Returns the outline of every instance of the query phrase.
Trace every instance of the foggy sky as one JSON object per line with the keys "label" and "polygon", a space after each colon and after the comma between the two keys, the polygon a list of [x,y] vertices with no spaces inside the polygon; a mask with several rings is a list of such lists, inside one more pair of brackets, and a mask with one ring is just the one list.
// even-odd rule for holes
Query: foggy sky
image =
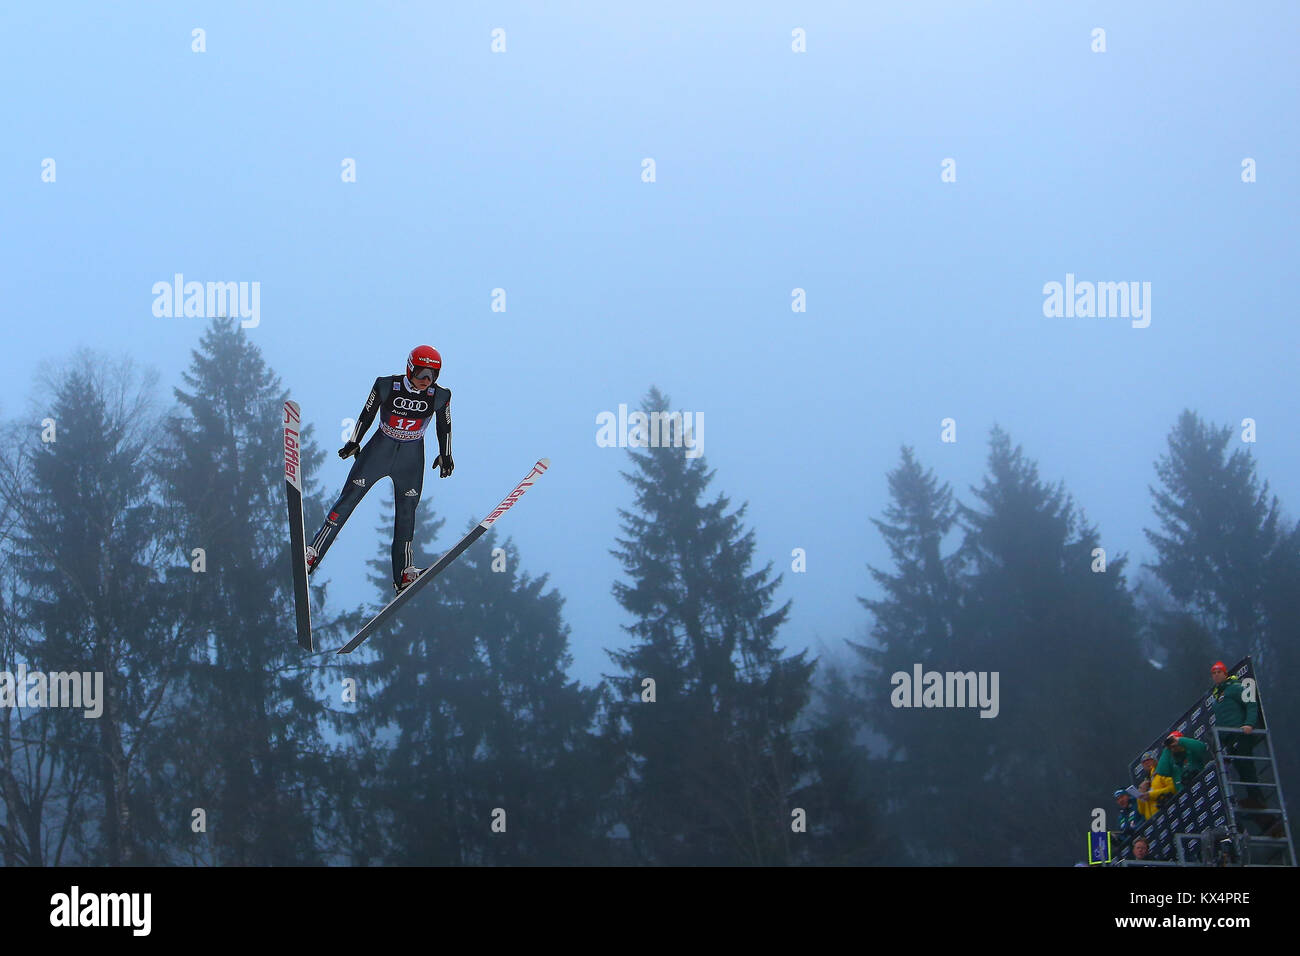
{"label": "foggy sky", "polygon": [[[1191,4],[759,3],[664,3],[613,10],[592,3],[384,4],[44,4],[0,9],[0,76],[5,92],[0,208],[5,347],[0,353],[0,416],[28,416],[37,363],[89,346],[108,363],[124,353],[159,369],[170,394],[209,320],[153,316],[155,281],[259,281],[261,324],[248,330],[331,456],[318,478],[332,497],[348,470],[333,454],[375,376],[397,373],[415,344],[439,347],[453,400],[455,476],[426,475],[424,503],[448,519],[439,548],[491,508],[542,455],[553,461],[544,482],[501,524],[531,574],[546,572],[566,598],[578,678],[596,679],[626,620],[611,594],[619,508],[631,505],[625,450],[596,447],[596,415],[638,403],[652,383],[705,420],[704,456],[735,505],[748,500],[761,561],[772,560],[795,607],[781,640],[790,648],[860,636],[868,621],[855,596],[874,593],[865,567],[888,559],[870,520],[888,504],[885,476],[905,442],[967,503],[983,472],[989,427],[1000,423],[1052,481],[1063,479],[1111,552],[1146,559],[1153,463],[1184,406],[1216,424],[1259,423],[1253,454],[1292,518],[1299,509],[1295,325],[1297,82],[1291,59],[1300,6]],[[1121,318],[1044,318],[1043,286],[1076,280],[1151,283],[1150,327]],[[371,597],[362,562],[375,555],[386,482],[359,507],[323,567],[335,609]],[[807,573],[788,573],[794,547],[807,550]],[[940,421],[956,419],[957,444],[940,443]],[[191,53],[192,29],[205,29],[207,53]],[[791,312],[792,289],[806,289],[807,312]],[[807,31],[807,53],[791,52],[793,29]],[[1257,162],[1258,183],[1240,181],[1245,158]],[[343,160],[356,160],[357,183],[340,181]],[[491,53],[492,29],[505,30],[506,53]],[[56,160],[57,182],[41,182],[43,159]],[[490,310],[494,288],[506,290],[507,312]],[[1091,52],[1095,27],[1106,30],[1106,53]],[[957,182],[939,180],[946,158],[956,160]],[[655,160],[657,182],[641,182],[644,158]]]}

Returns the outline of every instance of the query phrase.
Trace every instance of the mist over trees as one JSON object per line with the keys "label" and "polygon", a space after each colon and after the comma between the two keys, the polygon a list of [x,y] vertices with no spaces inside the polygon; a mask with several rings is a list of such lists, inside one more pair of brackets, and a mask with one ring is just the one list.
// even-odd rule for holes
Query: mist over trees
{"label": "mist over trees", "polygon": [[[910,446],[880,472],[889,499],[878,515],[860,515],[860,533],[882,535],[890,561],[861,573],[861,619],[845,622],[842,644],[819,661],[790,627],[776,568],[760,554],[745,509],[725,494],[726,476],[670,447],[630,449],[620,535],[608,545],[623,570],[608,586],[626,614],[625,634],[604,636],[612,671],[592,687],[574,679],[563,597],[536,568],[545,564],[493,529],[351,657],[301,653],[293,639],[279,421],[286,390],[238,323],[217,319],[206,330],[164,409],[156,382],[128,364],[108,371],[74,359],[53,377],[55,416],[42,408],[6,423],[0,481],[0,672],[102,674],[95,718],[77,707],[15,706],[13,681],[0,685],[0,861],[5,865],[948,865],[1067,864],[1077,858],[1091,807],[1107,805],[1135,753],[1208,688],[1210,663],[1254,654],[1270,720],[1299,727],[1296,700],[1284,693],[1300,668],[1300,533],[1233,429],[1184,411],[1154,454],[1149,564],[1138,569],[1112,550],[1061,481],[1050,483],[1006,431],[991,429],[984,480],[959,495]],[[982,718],[978,707],[900,707],[893,674],[924,670],[998,673],[998,715]],[[312,587],[320,646],[333,649],[389,596],[388,517],[377,529],[371,606],[335,607],[326,588]],[[426,504],[419,517],[420,567],[476,516],[442,514]],[[309,528],[327,508],[325,456],[306,429],[303,446]],[[1283,776],[1297,793],[1300,759],[1293,738],[1276,739]],[[642,408],[668,410],[670,399],[651,388]]]}
{"label": "mist over trees", "polygon": [[[720,861],[754,864],[789,864],[807,857],[789,823],[806,762],[793,729],[810,696],[813,665],[804,652],[788,655],[775,641],[790,605],[772,606],[779,578],[771,578],[771,566],[753,569],[754,533],[743,528],[744,506],[730,512],[726,496],[704,499],[713,477],[701,459],[687,459],[674,448],[662,447],[631,453],[633,470],[623,474],[634,490],[635,509],[622,510],[623,535],[615,552],[629,580],[615,583],[615,596],[634,621],[627,629],[634,641],[629,648],[609,652],[623,674],[611,679],[615,700],[607,733],[627,755],[631,765],[621,804],[637,861],[674,864],[704,864]],[[652,389],[642,410],[669,409],[667,398]]]}

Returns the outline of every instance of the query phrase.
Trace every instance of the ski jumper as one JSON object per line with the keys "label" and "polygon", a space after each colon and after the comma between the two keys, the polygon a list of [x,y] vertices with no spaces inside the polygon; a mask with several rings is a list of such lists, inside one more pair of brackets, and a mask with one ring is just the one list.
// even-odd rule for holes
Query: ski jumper
{"label": "ski jumper", "polygon": [[358,442],[378,415],[379,428],[357,454],[342,491],[327,516],[311,545],[318,554],[311,570],[317,569],[340,530],[367,492],[382,478],[389,477],[393,482],[395,505],[394,532],[391,556],[394,583],[401,582],[404,570],[413,566],[413,541],[416,510],[422,490],[424,471],[424,436],[430,421],[434,421],[440,454],[445,457],[451,456],[450,390],[435,384],[417,392],[403,374],[377,378],[348,441]]}

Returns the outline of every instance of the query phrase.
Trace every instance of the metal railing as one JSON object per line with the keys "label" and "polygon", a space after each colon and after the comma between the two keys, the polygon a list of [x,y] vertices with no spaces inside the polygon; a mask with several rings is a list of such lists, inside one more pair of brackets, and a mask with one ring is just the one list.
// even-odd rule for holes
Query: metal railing
{"label": "metal railing", "polygon": [[[1232,841],[1239,846],[1241,865],[1296,866],[1296,859],[1285,801],[1268,729],[1258,728],[1247,734],[1235,728],[1221,728],[1216,725],[1211,728],[1214,738],[1213,754],[1223,785],[1228,793],[1228,826]],[[1249,754],[1229,753],[1228,743],[1241,738],[1253,739]],[[1255,781],[1241,779],[1242,764],[1256,765]]]}

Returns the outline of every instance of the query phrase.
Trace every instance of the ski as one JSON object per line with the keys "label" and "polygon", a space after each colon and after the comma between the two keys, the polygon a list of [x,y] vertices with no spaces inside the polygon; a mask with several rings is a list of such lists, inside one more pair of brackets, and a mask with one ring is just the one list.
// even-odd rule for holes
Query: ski
{"label": "ski", "polygon": [[355,637],[336,653],[341,654],[350,653],[360,645],[422,587],[439,574],[494,524],[505,512],[509,510],[549,467],[549,458],[543,458],[536,463],[530,472],[483,521],[477,525],[435,563],[425,570],[409,585],[399,593],[360,630]]}
{"label": "ski", "polygon": [[292,561],[293,589],[298,644],[303,650],[313,651],[305,544],[305,535],[302,500],[302,486],[300,436],[301,414],[297,403],[286,400],[283,407],[284,448],[285,458],[285,483],[290,535],[290,552]]}

